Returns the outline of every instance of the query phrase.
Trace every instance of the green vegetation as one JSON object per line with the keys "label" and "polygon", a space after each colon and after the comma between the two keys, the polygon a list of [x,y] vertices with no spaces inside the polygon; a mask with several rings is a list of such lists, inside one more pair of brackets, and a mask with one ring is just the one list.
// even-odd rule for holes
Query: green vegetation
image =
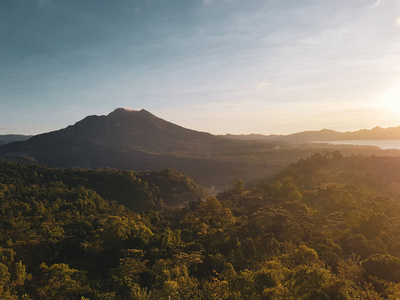
{"label": "green vegetation", "polygon": [[338,151],[314,155],[289,166],[272,180],[249,188],[240,178],[233,183],[232,189],[210,198],[187,177],[172,169],[148,173],[124,172],[112,169],[106,170],[57,169],[39,165],[0,161],[0,299],[397,299],[400,295],[400,157],[343,157]]}

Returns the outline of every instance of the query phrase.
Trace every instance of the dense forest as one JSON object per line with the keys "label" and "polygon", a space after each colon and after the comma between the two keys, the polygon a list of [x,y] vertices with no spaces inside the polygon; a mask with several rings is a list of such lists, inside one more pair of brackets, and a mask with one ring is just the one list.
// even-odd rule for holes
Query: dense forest
{"label": "dense forest", "polygon": [[173,169],[144,173],[106,169],[102,170],[60,169],[29,163],[0,160],[0,299],[7,299],[395,299],[400,297],[400,158],[392,157],[344,157],[338,152],[316,154],[284,168],[275,178],[249,187],[240,178],[233,182],[231,189],[211,197],[189,178]]}

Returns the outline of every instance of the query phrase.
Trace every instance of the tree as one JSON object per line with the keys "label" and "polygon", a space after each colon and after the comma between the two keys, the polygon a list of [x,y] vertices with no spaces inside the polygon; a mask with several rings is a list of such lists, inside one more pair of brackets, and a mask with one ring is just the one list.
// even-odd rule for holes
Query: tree
{"label": "tree", "polygon": [[369,257],[361,262],[361,266],[365,269],[367,275],[375,276],[380,279],[383,279],[398,283],[400,280],[400,259],[396,257],[392,256],[388,254],[374,254]]}
{"label": "tree", "polygon": [[38,295],[44,299],[79,299],[77,298],[91,293],[91,290],[87,283],[86,277],[84,273],[75,269],[70,268],[67,264],[54,264],[49,267],[44,262],[39,266],[42,273],[41,279],[37,289]]}

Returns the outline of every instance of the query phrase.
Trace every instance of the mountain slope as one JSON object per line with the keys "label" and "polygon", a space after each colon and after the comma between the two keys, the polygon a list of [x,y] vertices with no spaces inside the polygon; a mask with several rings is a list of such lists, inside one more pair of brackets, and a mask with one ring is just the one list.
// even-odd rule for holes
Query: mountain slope
{"label": "mountain slope", "polygon": [[229,184],[235,178],[249,174],[256,176],[260,175],[253,169],[260,169],[259,162],[254,163],[250,162],[245,164],[238,156],[267,148],[272,148],[276,145],[267,143],[257,144],[231,140],[206,133],[187,129],[159,118],[145,110],[131,111],[119,108],[106,116],[89,116],[73,125],[63,129],[35,136],[26,141],[8,144],[0,147],[0,156],[14,157],[19,156],[31,157],[42,163],[53,166],[66,167],[98,168],[109,167],[121,169],[131,169],[140,171],[151,170],[158,170],[173,167],[188,175],[201,184],[209,186],[214,185]]}
{"label": "mountain slope", "polygon": [[191,141],[196,143],[203,142],[215,141],[217,138],[208,133],[199,132],[187,129],[169,122],[157,117],[145,110],[135,111],[131,111],[120,108],[105,116],[90,116],[59,132],[67,137],[100,145],[117,148],[158,151],[170,151],[183,146],[190,146]]}
{"label": "mountain slope", "polygon": [[298,142],[321,141],[350,140],[393,140],[400,139],[400,126],[398,127],[392,127],[386,128],[376,127],[370,130],[364,129],[352,132],[349,131],[345,132],[338,132],[333,130],[325,129],[318,131],[307,131],[286,135],[259,135],[255,134],[247,135],[226,135],[227,138],[243,140],[265,140],[277,142],[292,142],[296,143]]}
{"label": "mountain slope", "polygon": [[[340,150],[344,154],[383,155],[378,148],[345,146],[338,147],[327,145],[291,145],[284,142],[265,140],[237,140],[187,129],[159,118],[145,110],[133,111],[119,108],[105,116],[89,116],[73,125],[63,129],[35,136],[25,141],[12,143],[0,146],[0,156],[7,157],[23,157],[23,161],[32,161],[30,157],[42,164],[59,167],[100,168],[110,167],[122,170],[149,171],[156,171],[172,167],[189,176],[197,183],[215,190],[221,190],[231,186],[235,179],[241,178],[249,182],[271,177],[290,163],[309,156],[318,151],[327,151]],[[385,151],[385,155],[399,155],[399,151],[391,154]]]}
{"label": "mountain slope", "polygon": [[[0,153],[15,154],[32,156],[41,160],[55,162],[53,155],[59,160],[62,166],[64,161],[68,161],[67,166],[75,161],[78,165],[82,163],[73,153],[79,152],[79,156],[84,156],[84,152],[90,152],[90,156],[94,154],[93,161],[97,158],[94,150],[100,157],[110,151],[139,151],[149,154],[169,154],[177,152],[181,154],[190,151],[191,155],[204,155],[202,149],[212,143],[225,141],[224,139],[210,134],[187,129],[161,119],[144,110],[138,111],[130,111],[120,108],[105,116],[89,116],[73,125],[60,130],[35,136],[24,142],[11,144],[3,147]],[[64,159],[58,157],[61,152]]]}
{"label": "mountain slope", "polygon": [[24,141],[28,139],[33,136],[27,135],[12,134],[9,134],[5,135],[0,135],[0,145],[6,144],[18,141]]}

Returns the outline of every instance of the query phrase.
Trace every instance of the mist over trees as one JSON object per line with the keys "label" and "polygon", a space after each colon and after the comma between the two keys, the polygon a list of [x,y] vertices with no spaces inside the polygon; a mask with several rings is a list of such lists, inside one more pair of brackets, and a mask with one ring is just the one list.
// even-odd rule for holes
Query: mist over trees
{"label": "mist over trees", "polygon": [[1,299],[358,299],[393,299],[400,296],[400,202],[400,159],[384,157],[344,157],[338,152],[317,154],[289,166],[273,179],[251,187],[240,179],[232,183],[232,188],[214,196],[209,196],[188,178],[173,169],[148,174],[113,170],[56,169],[34,164],[25,164],[2,160],[0,171],[0,286]]}

